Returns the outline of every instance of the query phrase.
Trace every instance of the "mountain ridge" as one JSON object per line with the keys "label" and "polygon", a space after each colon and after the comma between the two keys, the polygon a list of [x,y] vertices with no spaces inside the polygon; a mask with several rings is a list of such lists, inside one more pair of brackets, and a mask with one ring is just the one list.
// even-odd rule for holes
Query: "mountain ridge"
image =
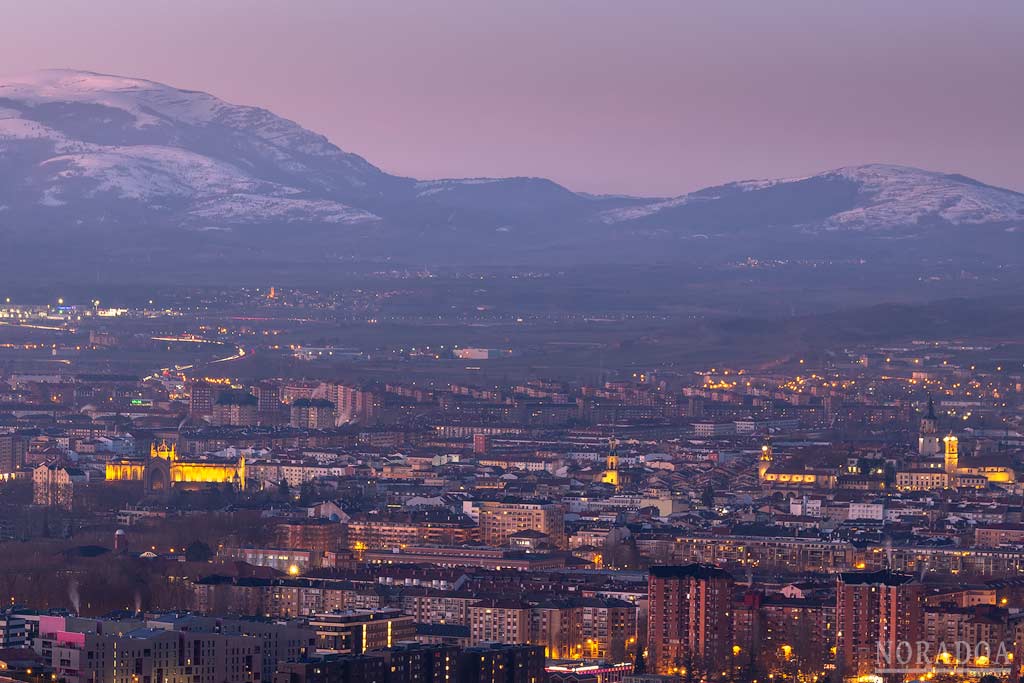
{"label": "mountain ridge", "polygon": [[[712,243],[721,258],[747,251],[770,253],[780,242],[814,250],[836,238],[857,237],[870,252],[879,239],[919,239],[940,231],[1000,230],[1012,234],[1024,232],[1024,194],[986,184],[961,175],[890,164],[848,166],[798,178],[735,181],[674,197],[652,198],[580,193],[542,177],[417,179],[391,174],[297,123],[259,107],[231,104],[205,92],[181,89],[148,80],[58,68],[0,80],[0,235],[18,242],[66,233],[121,235],[127,241],[175,242],[187,233],[230,241],[230,235],[247,240],[246,249],[272,250],[292,241],[297,253],[305,249],[355,258],[426,257],[468,262],[492,260],[643,258],[645,251],[667,258],[698,258]],[[204,244],[188,239],[190,249]]]}

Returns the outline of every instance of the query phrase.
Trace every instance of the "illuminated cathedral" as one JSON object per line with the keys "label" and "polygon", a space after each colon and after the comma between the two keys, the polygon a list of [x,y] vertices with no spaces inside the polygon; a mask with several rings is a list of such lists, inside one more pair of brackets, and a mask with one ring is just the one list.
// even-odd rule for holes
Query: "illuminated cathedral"
{"label": "illuminated cathedral", "polygon": [[229,487],[239,490],[245,489],[245,457],[240,455],[236,461],[212,460],[180,457],[175,445],[162,442],[158,445],[152,443],[149,457],[143,461],[127,459],[111,462],[106,465],[105,477],[107,481],[122,481],[141,482],[148,493],[167,493],[172,489],[202,489],[211,486]]}

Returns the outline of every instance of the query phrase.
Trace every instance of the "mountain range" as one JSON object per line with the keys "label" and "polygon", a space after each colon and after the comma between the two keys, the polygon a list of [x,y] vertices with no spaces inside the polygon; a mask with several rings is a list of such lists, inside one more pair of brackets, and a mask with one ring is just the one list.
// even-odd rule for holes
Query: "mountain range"
{"label": "mountain range", "polygon": [[147,80],[68,70],[49,70],[0,80],[0,239],[19,253],[66,249],[77,258],[132,258],[152,252],[211,262],[276,258],[302,261],[387,260],[414,263],[512,264],[583,262],[677,262],[744,258],[995,258],[1015,264],[1023,260],[1024,194],[988,185],[963,176],[883,163],[841,168],[801,178],[739,181],[669,198],[587,195],[542,178],[486,178],[422,180],[392,175],[299,125],[261,108],[230,104],[206,93],[183,90]]}

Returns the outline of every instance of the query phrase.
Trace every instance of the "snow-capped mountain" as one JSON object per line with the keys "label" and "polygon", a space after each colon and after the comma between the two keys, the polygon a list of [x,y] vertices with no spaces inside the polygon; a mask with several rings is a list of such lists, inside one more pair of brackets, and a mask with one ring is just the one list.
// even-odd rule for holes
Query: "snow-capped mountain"
{"label": "snow-capped mountain", "polygon": [[373,213],[348,205],[347,200],[374,192],[371,186],[389,177],[356,155],[345,153],[325,138],[260,108],[231,105],[205,93],[183,91],[150,81],[67,70],[52,70],[0,81],[0,160],[8,183],[0,191],[0,202],[9,209],[70,206],[113,219],[125,203],[140,203],[153,211],[153,219],[170,218],[186,226],[214,221],[235,224],[257,221],[359,223],[379,220]]}
{"label": "snow-capped mountain", "polygon": [[841,212],[831,217],[827,224],[831,228],[853,227],[869,229],[874,226],[905,225],[936,219],[955,225],[964,225],[1021,220],[1024,216],[1024,194],[1017,193],[986,185],[960,175],[943,174],[905,167],[877,164],[842,168],[826,174],[847,179],[860,185],[861,206]]}
{"label": "snow-capped mountain", "polygon": [[818,242],[859,235],[862,242],[842,246],[849,250],[894,236],[907,238],[937,230],[972,231],[994,229],[1007,235],[1024,236],[1024,195],[959,176],[888,165],[853,166],[802,178],[736,182],[665,199],[586,195],[541,178],[487,178],[420,180],[391,175],[319,135],[261,108],[230,104],[206,93],[183,90],[146,80],[67,70],[51,70],[0,80],[0,239],[12,244],[74,244],[76,258],[100,244],[106,249],[133,247],[138,254],[157,244],[195,252],[212,243],[225,256],[244,252],[276,260],[288,250],[305,258],[384,258],[470,262],[597,261],[694,258],[696,252],[746,256],[786,241],[787,249],[805,249]]}
{"label": "snow-capped mountain", "polygon": [[714,230],[725,228],[736,229],[783,225],[799,228],[806,232],[856,230],[881,232],[939,223],[956,226],[1024,222],[1024,194],[986,185],[960,175],[938,173],[909,167],[884,164],[841,168],[802,178],[742,181],[705,189],[688,195],[602,212],[601,220],[609,224],[643,221],[678,222],[695,229],[702,227]]}

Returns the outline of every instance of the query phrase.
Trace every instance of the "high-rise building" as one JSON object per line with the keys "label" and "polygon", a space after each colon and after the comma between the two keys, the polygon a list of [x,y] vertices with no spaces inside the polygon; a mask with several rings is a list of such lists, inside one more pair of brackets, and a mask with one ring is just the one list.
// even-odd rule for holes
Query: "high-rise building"
{"label": "high-rise building", "polygon": [[619,662],[632,660],[637,633],[636,606],[628,602],[612,598],[584,597],[554,598],[537,602],[532,607],[529,643],[544,647],[546,656],[552,659],[572,659]]}
{"label": "high-rise building", "polygon": [[283,417],[284,405],[281,398],[281,386],[278,382],[264,381],[253,387],[251,392],[257,397],[257,408],[259,415],[259,423],[265,425],[278,425]]}
{"label": "high-rise building", "polygon": [[195,417],[207,417],[212,415],[214,402],[218,389],[211,383],[201,380],[193,380],[190,384],[189,414]]}
{"label": "high-rise building", "polygon": [[220,393],[215,400],[212,411],[212,420],[214,424],[226,426],[250,426],[258,424],[259,420],[258,409],[258,399],[251,394],[240,391],[226,391]]}
{"label": "high-rise building", "polygon": [[23,617],[12,614],[4,614],[0,616],[0,648],[20,648],[25,647],[28,643],[26,622]]}
{"label": "high-rise building", "polygon": [[174,631],[142,626],[127,631],[110,633],[82,632],[40,633],[42,651],[49,653],[55,677],[73,683],[92,683],[97,680],[112,683],[154,683],[158,681],[206,683],[256,683],[262,680],[261,640],[254,637],[204,632]]}
{"label": "high-rise building", "polygon": [[327,399],[335,403],[338,424],[357,423],[364,425],[372,425],[377,423],[380,418],[383,402],[383,396],[381,392],[362,386],[337,384],[327,386]]}
{"label": "high-rise building", "polygon": [[[262,655],[262,672],[273,672],[281,662],[306,658],[315,650],[316,634],[310,629],[298,622],[274,621],[252,618],[209,617],[192,614],[169,613],[165,615],[156,615],[147,619],[146,626],[172,631],[186,631],[194,633],[215,633],[227,636],[245,636],[257,639],[260,645],[258,652]],[[263,678],[270,678],[268,673]]]}
{"label": "high-rise building", "polygon": [[280,399],[282,403],[289,405],[299,398],[312,398],[319,391],[322,386],[320,382],[306,381],[293,381],[283,385],[281,391]]}
{"label": "high-rise building", "polygon": [[546,680],[544,651],[541,646],[502,644],[489,644],[466,648],[458,657],[456,683],[542,683]]}
{"label": "high-rise building", "polygon": [[488,598],[469,606],[468,613],[471,643],[497,642],[514,644],[530,642],[531,630],[531,606],[524,601],[512,598]]}
{"label": "high-rise building", "polygon": [[415,625],[412,616],[404,615],[399,609],[386,608],[375,610],[351,610],[320,614],[310,618],[309,626],[317,632],[317,651],[323,653],[358,654],[371,650],[389,647],[400,641],[410,641],[415,639]]}
{"label": "high-rise building", "polygon": [[258,403],[258,409],[261,411],[275,411],[279,409],[281,405],[281,386],[275,382],[265,381],[258,384],[252,388],[252,393],[257,397]]}
{"label": "high-rise building", "polygon": [[0,479],[17,472],[25,463],[27,448],[27,440],[20,434],[14,432],[0,435]]}
{"label": "high-rise building", "polygon": [[562,505],[546,502],[530,502],[515,500],[505,501],[481,501],[479,508],[479,525],[481,541],[486,545],[495,546],[506,545],[512,535],[526,530],[536,531],[546,534],[554,546],[561,548],[566,546],[565,526],[564,522],[565,514]]}
{"label": "high-rise building", "polygon": [[347,540],[350,548],[361,550],[400,549],[412,545],[426,544],[441,545],[463,545],[477,540],[477,529],[470,519],[463,515],[458,515],[443,509],[433,510],[397,511],[384,514],[353,513],[347,524]]}
{"label": "high-rise building", "polygon": [[425,645],[417,643],[403,643],[373,654],[384,658],[387,683],[454,683],[459,650],[453,646],[443,645]]}
{"label": "high-rise building", "polygon": [[325,399],[298,399],[290,405],[290,423],[293,427],[305,429],[324,429],[333,428],[336,423],[336,417],[335,404]]}
{"label": "high-rise building", "polygon": [[685,670],[695,675],[714,669],[731,653],[731,612],[733,577],[724,570],[708,565],[693,564],[682,566],[651,566],[649,577],[648,654],[650,670],[659,674],[682,674]]}
{"label": "high-rise building", "polygon": [[313,660],[282,663],[272,677],[273,683],[386,683],[386,665],[383,658],[357,655],[332,655]]}
{"label": "high-rise building", "polygon": [[276,542],[275,547],[286,549],[300,549],[324,552],[336,550],[343,545],[344,528],[341,524],[325,519],[313,518],[309,519],[296,519],[278,523],[275,528]]}
{"label": "high-rise building", "polygon": [[835,601],[806,597],[788,597],[778,593],[767,595],[760,591],[750,589],[733,605],[733,652],[736,658],[733,664],[746,669],[758,669],[760,673],[783,672],[791,668],[820,672],[835,661],[830,649],[835,645]]}
{"label": "high-rise building", "polygon": [[896,662],[897,648],[904,642],[915,644],[922,639],[923,613],[923,586],[910,575],[883,570],[872,572],[847,572],[839,575],[836,594],[837,668],[844,678],[875,674],[881,663]]}
{"label": "high-rise building", "polygon": [[[969,667],[1012,668],[1010,680],[1019,680],[1020,665],[1011,665],[1012,659],[1017,659],[1024,644],[1020,642],[1019,633],[1023,625],[1008,609],[994,604],[979,604],[964,606],[944,602],[937,605],[929,605],[924,608],[922,633],[931,653],[940,652],[943,645],[955,656],[967,656],[967,660],[961,663]],[[958,643],[960,648],[958,655],[950,643]]]}
{"label": "high-rise building", "polygon": [[624,600],[612,598],[578,598],[573,601],[575,609],[580,613],[581,638],[584,658],[615,662],[632,661],[636,649],[638,625],[636,605]]}
{"label": "high-rise building", "polygon": [[426,645],[418,643],[405,643],[360,655],[325,655],[306,661],[285,663],[278,667],[272,683],[459,683],[456,675],[459,653],[458,648],[447,645]]}

